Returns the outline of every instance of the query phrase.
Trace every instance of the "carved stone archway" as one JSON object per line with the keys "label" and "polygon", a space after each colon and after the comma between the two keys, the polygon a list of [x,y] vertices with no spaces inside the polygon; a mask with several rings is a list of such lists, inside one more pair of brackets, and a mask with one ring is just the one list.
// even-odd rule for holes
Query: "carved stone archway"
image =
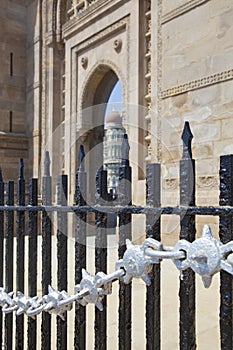
{"label": "carved stone archway", "polygon": [[[80,106],[82,110],[94,104],[106,103],[113,88],[118,79],[120,81],[122,88],[123,104],[127,103],[126,102],[126,96],[125,92],[126,88],[126,83],[123,74],[120,70],[118,66],[109,60],[100,60],[93,66],[84,83],[82,87],[82,91],[81,100]],[[88,96],[88,89],[91,87],[95,93],[95,97],[94,94]],[[105,86],[104,92],[101,86]]]}
{"label": "carved stone archway", "polygon": [[[66,89],[65,101],[66,129],[66,136],[65,138],[67,153],[65,160],[65,171],[72,176],[70,187],[70,195],[72,199],[74,184],[73,180],[77,167],[77,154],[80,143],[84,144],[86,156],[86,167],[89,172],[89,164],[93,165],[92,175],[93,179],[88,189],[88,192],[94,192],[95,172],[102,164],[103,150],[102,144],[104,129],[104,118],[107,102],[114,86],[119,79],[122,89],[122,105],[127,106],[129,95],[129,64],[128,60],[129,56],[128,46],[129,40],[129,16],[118,16],[109,22],[101,15],[97,22],[88,19],[83,15],[90,15],[89,10],[93,10],[95,7],[90,6],[85,2],[89,6],[81,12],[75,13],[69,11],[71,20],[63,26],[63,37],[65,41]],[[90,155],[90,151],[94,152],[98,148],[98,157]],[[103,1],[102,5],[105,7],[107,3]],[[74,5],[73,10],[78,10]],[[120,49],[117,43],[121,43]],[[92,18],[96,17],[95,13]]]}
{"label": "carved stone archway", "polygon": [[103,147],[104,125],[104,118],[108,100],[113,89],[119,79],[121,83],[121,78],[111,65],[102,62],[95,65],[91,70],[86,80],[82,89],[82,95],[80,101],[80,107],[81,111],[80,115],[83,121],[82,123],[83,129],[78,131],[78,144],[83,143],[86,153],[86,166],[89,174],[94,174],[90,178],[88,186],[88,193],[90,194],[89,198],[90,202],[94,202],[95,198],[95,174],[97,170],[103,163]]}

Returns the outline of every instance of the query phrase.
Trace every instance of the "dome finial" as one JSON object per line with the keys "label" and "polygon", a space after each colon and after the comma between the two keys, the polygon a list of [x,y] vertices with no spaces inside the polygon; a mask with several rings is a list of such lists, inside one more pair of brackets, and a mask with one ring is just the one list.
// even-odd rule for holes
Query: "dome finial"
{"label": "dome finial", "polygon": [[119,112],[116,110],[115,105],[114,103],[113,106],[113,107],[111,112],[107,115],[106,120],[106,124],[117,124],[122,125],[122,118]]}

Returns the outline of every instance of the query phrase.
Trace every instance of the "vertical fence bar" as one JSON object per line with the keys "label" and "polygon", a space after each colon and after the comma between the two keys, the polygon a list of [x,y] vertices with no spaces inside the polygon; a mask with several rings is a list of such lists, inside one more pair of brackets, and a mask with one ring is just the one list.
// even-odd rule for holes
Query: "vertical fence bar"
{"label": "vertical fence bar", "polygon": [[[119,284],[119,350],[131,350],[131,291],[132,288],[131,283],[127,285],[120,281]],[[131,193],[131,168],[129,164],[129,147],[127,135],[125,133],[122,145],[122,162],[119,171],[119,193],[120,201],[122,205],[131,205],[132,196]],[[122,258],[126,249],[126,239],[131,239],[131,214],[125,213],[121,213],[119,216],[119,243],[118,254],[120,259]]]}
{"label": "vertical fence bar", "polygon": [[[228,350],[233,349],[233,282],[232,275],[222,270],[220,273],[220,323],[221,349]],[[219,203],[222,207],[227,205],[232,206],[233,204],[233,155],[220,156],[220,198]],[[233,217],[225,217],[220,217],[219,234],[221,242],[225,244],[233,239]]]}
{"label": "vertical fence bar", "polygon": [[[154,264],[153,269],[150,275],[151,281],[151,285],[147,287],[146,308],[146,336],[147,340],[146,347],[147,350],[159,350],[160,348],[161,331],[160,330],[160,264]],[[160,183],[161,173],[159,164],[147,164],[146,169],[146,202],[147,206],[158,207],[161,205],[160,198]],[[155,215],[147,214],[146,219],[146,237],[154,239],[160,241],[160,227],[161,221],[160,216],[156,217]]]}
{"label": "vertical fence bar", "polygon": [[[76,213],[75,238],[75,284],[81,283],[82,275],[82,268],[86,268],[86,213]],[[87,175],[85,171],[84,163],[84,159],[85,155],[83,146],[81,144],[78,157],[78,169],[76,175],[76,185],[75,202],[77,206],[81,206],[86,204],[86,197]],[[74,348],[77,350],[86,350],[86,308],[77,303],[76,302],[75,321]]]}
{"label": "vertical fence bar", "polygon": [[[0,211],[0,286],[3,287],[3,265],[4,243],[3,245],[4,239],[4,212],[2,211]],[[0,205],[4,205],[4,184],[2,176],[2,171],[0,167]],[[2,348],[3,342],[3,321],[2,308],[0,308],[0,348]]]}
{"label": "vertical fence bar", "polygon": [[[29,296],[33,297],[33,296],[37,295],[37,247],[38,241],[37,243],[38,227],[38,211],[29,211],[28,231],[29,247],[28,259],[29,263],[28,270],[28,284]],[[28,317],[28,350],[36,350],[37,344],[37,320],[30,317]],[[29,181],[29,206],[38,206],[38,180],[31,178]]]}
{"label": "vertical fence bar", "polygon": [[[57,251],[58,269],[57,274],[58,286],[58,290],[67,290],[67,213],[59,212],[57,214]],[[67,314],[64,314],[64,320],[57,316],[57,350],[62,350],[67,348]],[[67,175],[58,175],[57,199],[57,204],[63,206],[67,206],[67,200],[68,180]]]}
{"label": "vertical fence bar", "polygon": [[[48,286],[51,285],[51,220],[48,213],[44,210],[42,213],[42,295],[48,294]],[[42,178],[42,205],[51,205],[52,198],[51,189],[50,163],[49,153],[50,152],[46,151],[44,165],[44,175]],[[44,312],[42,314],[41,338],[42,350],[51,350],[51,314]]]}
{"label": "vertical fence bar", "polygon": [[[16,287],[17,291],[24,292],[24,267],[25,245],[25,215],[24,211],[18,211],[16,215],[16,226],[17,248],[17,262],[16,283]],[[23,159],[20,159],[19,166],[19,171],[17,185],[17,205],[21,206],[25,206],[25,188],[24,171],[24,166]],[[23,314],[16,317],[16,349],[24,349],[24,316]]]}
{"label": "vertical fence bar", "polygon": [[[6,233],[5,256],[5,288],[6,292],[11,292],[13,289],[13,249],[14,227],[14,211],[7,211],[6,216]],[[6,349],[11,350],[12,348],[13,321],[13,317],[12,313],[5,315],[5,345]],[[6,205],[10,206],[14,205],[14,181],[9,181],[6,185]]]}
{"label": "vertical fence bar", "polygon": [[[195,320],[195,273],[190,269],[183,271],[183,277],[180,281],[180,289],[179,293],[180,301],[180,350],[191,350],[196,349]],[[191,142],[193,137],[188,122],[185,122],[185,124],[182,136],[183,144],[183,156],[180,162],[180,205],[189,206],[195,206],[195,162],[192,158]],[[195,240],[195,216],[184,215],[181,219],[180,226],[180,239],[185,239],[191,242]]]}
{"label": "vertical fence bar", "polygon": [[[102,212],[97,212],[95,218],[96,231],[95,248],[95,265],[96,273],[101,271],[107,274],[107,234],[106,230],[107,226],[107,214]],[[103,310],[101,311],[95,308],[95,350],[106,350],[107,346],[107,315],[106,310],[107,306],[106,297],[102,300]],[[107,195],[107,171],[101,169],[97,171],[96,180],[97,204],[101,204],[101,199],[106,201]]]}

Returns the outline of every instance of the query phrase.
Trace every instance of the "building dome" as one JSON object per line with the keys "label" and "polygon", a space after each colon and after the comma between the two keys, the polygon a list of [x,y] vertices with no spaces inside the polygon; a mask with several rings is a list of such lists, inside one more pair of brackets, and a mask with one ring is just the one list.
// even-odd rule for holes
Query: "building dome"
{"label": "building dome", "polygon": [[122,125],[122,117],[121,117],[119,112],[115,110],[114,110],[109,114],[107,115],[106,120],[106,124],[110,124],[108,123],[114,124],[118,124]]}

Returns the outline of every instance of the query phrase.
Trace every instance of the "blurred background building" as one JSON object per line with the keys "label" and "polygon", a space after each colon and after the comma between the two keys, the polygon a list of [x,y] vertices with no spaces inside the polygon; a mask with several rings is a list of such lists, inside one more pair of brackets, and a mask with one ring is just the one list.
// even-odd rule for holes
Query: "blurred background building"
{"label": "blurred background building", "polygon": [[111,113],[107,115],[106,120],[106,124],[104,136],[104,156],[103,161],[104,165],[104,169],[107,170],[107,179],[108,193],[112,193],[111,194],[114,198],[116,195],[119,182],[119,168],[121,164],[122,156],[121,152],[122,144],[123,139],[125,131],[124,127],[122,125],[122,118],[120,115],[120,113],[113,109]]}

